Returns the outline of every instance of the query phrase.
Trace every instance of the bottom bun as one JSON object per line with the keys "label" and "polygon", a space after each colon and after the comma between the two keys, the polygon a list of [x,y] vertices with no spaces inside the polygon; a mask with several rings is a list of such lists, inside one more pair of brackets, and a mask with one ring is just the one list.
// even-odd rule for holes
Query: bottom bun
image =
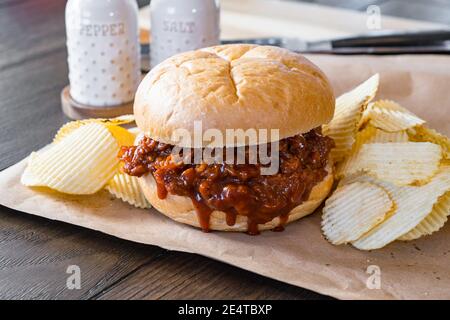
{"label": "bottom bun", "polygon": [[[175,221],[200,228],[200,226],[197,215],[191,200],[187,197],[168,194],[165,199],[160,199],[157,194],[156,183],[151,173],[139,178],[139,183],[147,199],[157,210]],[[286,224],[292,222],[312,213],[317,209],[330,192],[333,184],[333,177],[332,166],[328,165],[326,168],[328,175],[312,189],[308,200],[296,207],[289,213],[289,217]],[[247,216],[237,215],[236,223],[232,226],[227,225],[226,220],[226,214],[221,211],[213,211],[210,217],[210,230],[245,232],[247,231]],[[280,224],[279,216],[264,224],[259,224],[257,228],[261,231],[275,228]]]}

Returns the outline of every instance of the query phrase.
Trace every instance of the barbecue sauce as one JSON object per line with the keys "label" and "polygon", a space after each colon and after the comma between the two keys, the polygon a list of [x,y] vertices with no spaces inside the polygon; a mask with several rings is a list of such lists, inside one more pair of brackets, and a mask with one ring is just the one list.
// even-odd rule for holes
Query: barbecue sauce
{"label": "barbecue sauce", "polygon": [[124,164],[123,171],[131,176],[141,176],[145,174],[152,174],[156,181],[158,197],[163,200],[170,194],[189,197],[196,211],[199,223],[203,231],[208,232],[211,213],[215,210],[225,212],[227,225],[232,226],[236,223],[237,215],[247,216],[247,233],[253,235],[259,234],[258,226],[279,217],[279,225],[272,231],[282,231],[289,218],[289,212],[308,198],[313,187],[325,178],[327,174],[326,168],[330,149],[335,145],[331,138],[322,136],[320,129],[314,129],[307,133],[284,139],[279,142],[279,168],[277,173],[273,175],[260,175],[261,164],[228,164],[224,163],[204,164],[188,164],[173,161],[171,152],[174,146],[156,141],[147,137],[143,138],[137,146],[123,147],[119,155]]}

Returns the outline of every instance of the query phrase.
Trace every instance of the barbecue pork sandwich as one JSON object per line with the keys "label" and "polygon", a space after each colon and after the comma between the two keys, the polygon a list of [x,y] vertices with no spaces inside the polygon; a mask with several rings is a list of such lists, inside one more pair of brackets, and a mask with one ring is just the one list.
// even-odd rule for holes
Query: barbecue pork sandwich
{"label": "barbecue pork sandwich", "polygon": [[[329,122],[333,116],[335,100],[331,85],[322,71],[303,56],[278,47],[235,44],[214,47],[178,54],[157,65],[143,80],[136,93],[134,108],[137,126],[143,133],[136,141],[135,146],[123,148],[121,154],[124,173],[139,177],[140,185],[148,201],[160,212],[176,221],[198,227],[203,230],[242,231],[254,235],[265,229],[283,230],[285,225],[313,212],[329,193],[333,182],[332,165],[329,159],[329,151],[334,145],[333,140],[321,134],[321,125]],[[232,131],[242,133],[257,132],[258,140],[244,139],[224,139]],[[256,145],[257,150],[266,150],[272,161],[262,161],[259,152],[257,158],[249,156]],[[206,149],[214,159],[195,161],[194,153],[201,154]],[[223,139],[212,139],[208,131],[223,135]],[[269,175],[262,172],[275,162],[276,166]],[[180,133],[189,133],[191,139],[180,139]],[[243,156],[244,162],[238,162],[238,153]]]}

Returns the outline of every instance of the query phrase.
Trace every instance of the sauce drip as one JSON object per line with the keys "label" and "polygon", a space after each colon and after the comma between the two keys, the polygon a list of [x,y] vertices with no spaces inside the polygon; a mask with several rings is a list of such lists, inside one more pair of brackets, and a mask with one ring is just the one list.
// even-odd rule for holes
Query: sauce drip
{"label": "sauce drip", "polygon": [[206,205],[202,200],[196,199],[196,197],[191,197],[192,202],[196,211],[199,223],[201,228],[204,232],[208,232],[210,231],[209,226],[210,228],[210,217],[213,210]]}
{"label": "sauce drip", "polygon": [[157,191],[159,199],[164,199],[170,194],[189,197],[192,201],[197,214],[199,224],[204,232],[209,231],[211,213],[215,210],[225,212],[227,225],[232,226],[236,223],[237,215],[247,216],[248,225],[247,233],[253,235],[259,234],[258,226],[279,217],[281,223],[272,231],[283,231],[289,217],[289,212],[308,198],[312,188],[328,174],[325,168],[327,164],[329,152],[334,145],[333,139],[322,136],[319,129],[314,129],[307,133],[284,139],[279,141],[279,164],[278,173],[271,175],[261,175],[261,164],[238,164],[216,163],[186,164],[174,161],[171,154],[174,146],[156,141],[147,137],[143,138],[137,146],[123,147],[119,156],[124,163],[123,172],[133,176],[141,176],[149,173],[153,175],[157,184]]}
{"label": "sauce drip", "polygon": [[231,212],[226,212],[226,222],[228,226],[234,226],[236,222],[237,216],[235,213]]}
{"label": "sauce drip", "polygon": [[279,216],[280,221],[278,226],[273,229],[274,232],[280,232],[284,231],[285,226],[289,218],[289,214],[287,213],[283,213],[283,214]]}

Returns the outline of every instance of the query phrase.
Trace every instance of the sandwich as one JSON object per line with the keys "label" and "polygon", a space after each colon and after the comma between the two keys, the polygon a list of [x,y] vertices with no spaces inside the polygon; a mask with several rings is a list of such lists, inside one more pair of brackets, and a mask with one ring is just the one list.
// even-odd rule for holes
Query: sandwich
{"label": "sandwich", "polygon": [[329,155],[334,143],[330,137],[322,135],[321,126],[329,122],[334,114],[335,98],[329,80],[318,67],[301,55],[278,47],[235,44],[211,47],[179,54],[166,60],[151,70],[142,81],[135,95],[134,110],[137,125],[141,133],[133,146],[123,147],[120,153],[122,169],[126,174],[139,177],[139,184],[146,198],[158,211],[174,220],[203,230],[238,231],[254,235],[263,230],[282,231],[287,224],[314,212],[330,192],[333,184],[333,169]]}

